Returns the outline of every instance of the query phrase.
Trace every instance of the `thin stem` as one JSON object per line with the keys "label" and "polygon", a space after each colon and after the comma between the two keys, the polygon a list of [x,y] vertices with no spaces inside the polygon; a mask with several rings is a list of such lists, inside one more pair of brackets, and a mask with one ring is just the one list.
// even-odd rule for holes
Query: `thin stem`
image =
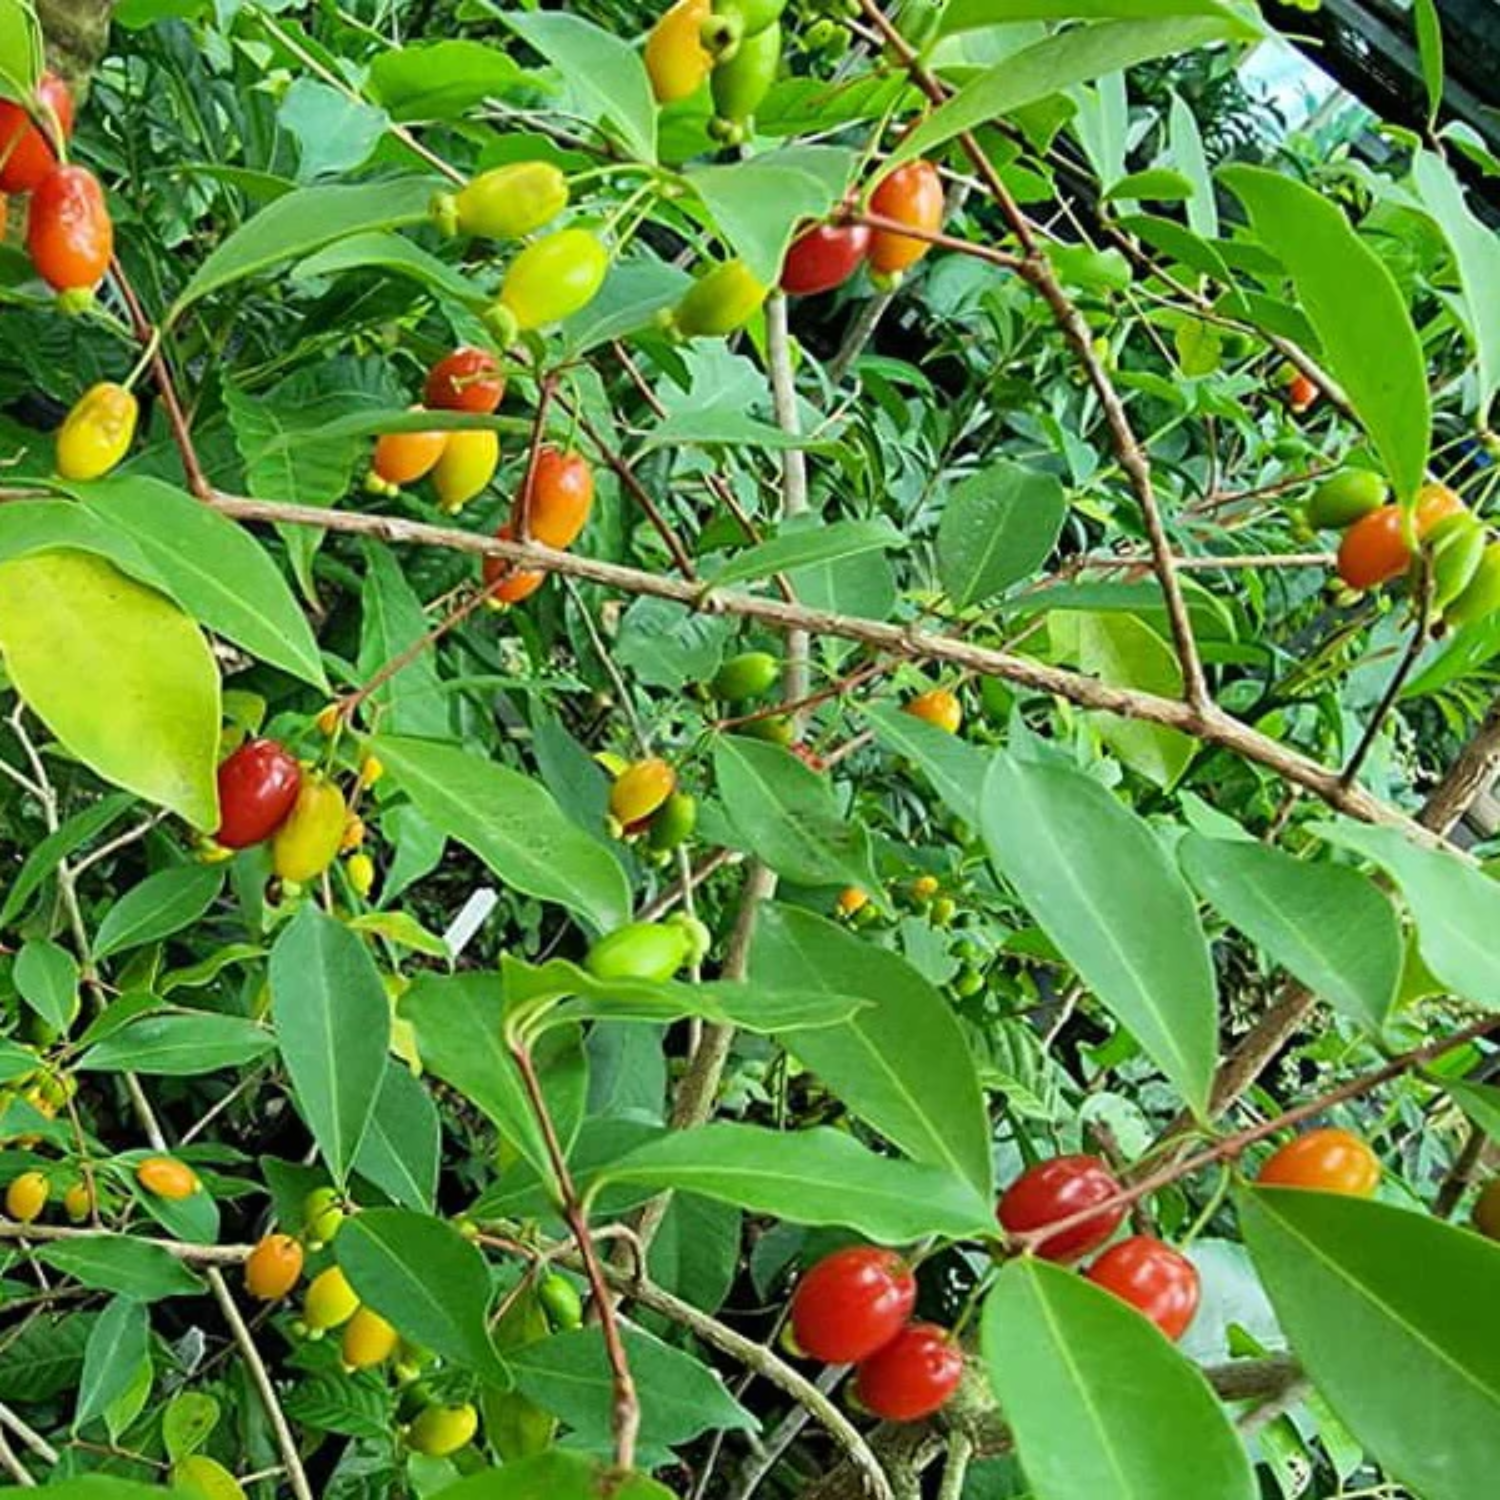
{"label": "thin stem", "polygon": [[529,1049],[518,1045],[511,1049],[533,1112],[541,1131],[558,1190],[561,1210],[577,1245],[596,1306],[612,1375],[613,1393],[612,1421],[617,1468],[628,1472],[633,1469],[640,1418],[639,1402],[619,1327],[614,1301],[578,1196]]}

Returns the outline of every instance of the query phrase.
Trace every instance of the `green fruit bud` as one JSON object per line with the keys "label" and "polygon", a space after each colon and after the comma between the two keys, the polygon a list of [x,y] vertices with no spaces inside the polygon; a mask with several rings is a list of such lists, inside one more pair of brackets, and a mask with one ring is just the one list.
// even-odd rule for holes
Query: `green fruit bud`
{"label": "green fruit bud", "polygon": [[687,962],[690,964],[700,964],[708,954],[712,946],[712,935],[707,926],[700,920],[684,911],[679,911],[666,919],[666,925],[677,927],[686,934],[690,944]]}
{"label": "green fruit bud", "polygon": [[1307,506],[1306,516],[1309,524],[1318,529],[1345,529],[1362,516],[1384,504],[1388,496],[1388,487],[1381,476],[1368,470],[1348,468],[1323,481],[1316,489]]}
{"label": "green fruit bud", "polygon": [[647,847],[655,853],[669,853],[691,837],[696,825],[698,805],[695,798],[686,793],[673,792],[653,816],[647,834]]}
{"label": "green fruit bud", "polygon": [[715,698],[728,703],[738,703],[762,696],[778,682],[781,672],[781,662],[769,652],[755,651],[740,654],[724,662],[711,681],[710,688]]}
{"label": "green fruit bud", "polygon": [[751,738],[788,747],[795,739],[795,725],[788,715],[775,715],[753,720],[737,727],[735,733]]}
{"label": "green fruit bud", "polygon": [[953,982],[954,991],[961,998],[970,998],[984,989],[984,977],[981,971],[975,968],[967,966],[958,973]]}
{"label": "green fruit bud", "polygon": [[1429,535],[1428,542],[1431,548],[1431,608],[1436,615],[1459,598],[1474,578],[1485,550],[1485,533],[1483,525],[1472,514],[1465,512],[1443,518]]}
{"label": "green fruit bud", "polygon": [[632,979],[659,982],[669,981],[689,960],[694,946],[693,937],[678,924],[638,922],[627,925],[600,939],[590,948],[584,966],[595,978],[607,981]]}
{"label": "green fruit bud", "polygon": [[554,1273],[547,1276],[542,1282],[538,1290],[538,1298],[554,1328],[563,1331],[579,1328],[582,1323],[582,1303],[579,1293],[572,1282],[560,1275]]}
{"label": "green fruit bud", "polygon": [[1474,572],[1464,588],[1444,611],[1444,620],[1452,628],[1459,629],[1487,618],[1500,608],[1500,542],[1491,542],[1483,548]]}
{"label": "green fruit bud", "polygon": [[742,260],[736,259],[712,268],[695,282],[672,311],[672,327],[678,337],[684,339],[725,336],[743,327],[765,302],[770,289],[755,277]]}
{"label": "green fruit bud", "polygon": [[338,1192],[330,1186],[312,1190],[305,1198],[302,1207],[304,1226],[309,1247],[316,1250],[333,1241],[340,1229],[345,1217],[342,1200]]}

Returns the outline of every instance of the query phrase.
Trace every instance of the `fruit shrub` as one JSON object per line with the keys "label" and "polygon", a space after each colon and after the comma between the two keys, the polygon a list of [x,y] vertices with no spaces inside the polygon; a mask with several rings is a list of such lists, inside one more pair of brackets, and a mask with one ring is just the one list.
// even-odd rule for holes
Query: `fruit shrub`
{"label": "fruit shrub", "polygon": [[1287,17],[1198,0],[801,4],[731,0],[516,11],[124,4],[85,92],[75,35],[44,35],[24,0],[0,0],[0,180],[14,233],[0,251],[0,635],[5,856],[0,1467],[16,1484],[124,1500],[170,1487],[213,1495],[809,1496],[1398,1495],[1477,1500],[1498,1457],[1495,905],[1486,847],[1458,828],[1499,764],[1500,555],[1490,538],[1500,256],[1469,185],[1493,161],[1442,116],[1441,28],[1417,7],[1431,113],[1375,166],[1225,119],[1233,60]]}

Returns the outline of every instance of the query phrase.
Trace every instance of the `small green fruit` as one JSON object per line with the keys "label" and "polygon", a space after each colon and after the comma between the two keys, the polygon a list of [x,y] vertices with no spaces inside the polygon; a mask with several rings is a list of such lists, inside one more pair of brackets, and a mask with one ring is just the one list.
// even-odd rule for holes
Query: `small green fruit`
{"label": "small green fruit", "polygon": [[756,651],[739,654],[723,663],[709,685],[714,697],[726,703],[737,703],[758,698],[775,686],[781,675],[781,662],[769,652]]}
{"label": "small green fruit", "polygon": [[588,952],[584,966],[595,978],[603,980],[642,980],[654,982],[668,982],[690,959],[694,945],[693,936],[681,926],[667,923],[636,922],[620,928],[597,941]]}
{"label": "small green fruit", "polygon": [[1306,519],[1316,529],[1343,530],[1364,515],[1380,507],[1388,497],[1388,487],[1383,477],[1369,470],[1347,468],[1320,483],[1307,504]]}

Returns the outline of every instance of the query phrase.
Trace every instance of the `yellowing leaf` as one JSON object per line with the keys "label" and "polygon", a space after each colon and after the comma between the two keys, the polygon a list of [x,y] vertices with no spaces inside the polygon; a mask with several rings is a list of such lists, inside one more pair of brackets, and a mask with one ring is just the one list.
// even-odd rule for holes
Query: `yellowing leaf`
{"label": "yellowing leaf", "polygon": [[220,724],[220,682],[209,645],[192,620],[163,595],[132,580],[95,554],[57,549],[0,563],[0,651],[19,695],[65,748],[105,779],[176,812],[200,829],[212,829],[218,822],[215,776]]}

